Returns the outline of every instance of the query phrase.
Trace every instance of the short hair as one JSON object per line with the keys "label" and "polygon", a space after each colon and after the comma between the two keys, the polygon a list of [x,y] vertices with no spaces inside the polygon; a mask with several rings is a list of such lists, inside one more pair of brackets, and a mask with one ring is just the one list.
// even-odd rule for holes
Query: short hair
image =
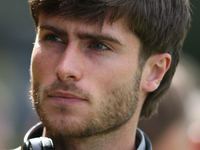
{"label": "short hair", "polygon": [[189,29],[191,20],[190,15],[190,8],[188,0],[29,0],[32,16],[34,20],[36,27],[38,26],[38,17],[41,12],[46,15],[61,15],[67,18],[69,17],[80,18],[91,24],[98,24],[102,26],[106,16],[109,14],[109,23],[111,24],[120,19],[124,19],[125,23],[132,33],[138,36],[141,42],[141,48],[139,54],[139,67],[143,68],[144,65],[149,57],[156,54],[166,53],[170,54],[172,58],[171,65],[169,69],[165,75],[159,87],[153,92],[149,92],[142,109],[140,117],[148,117],[153,115],[162,96],[166,93],[170,86],[172,78],[175,72],[178,61],[179,63],[180,52],[182,48],[183,42]]}

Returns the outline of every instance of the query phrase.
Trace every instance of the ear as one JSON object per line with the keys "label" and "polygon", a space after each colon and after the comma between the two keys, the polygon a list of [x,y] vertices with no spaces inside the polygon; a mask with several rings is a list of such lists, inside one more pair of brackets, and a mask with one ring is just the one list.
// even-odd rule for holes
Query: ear
{"label": "ear", "polygon": [[141,85],[141,89],[147,92],[151,92],[157,89],[165,74],[169,68],[170,67],[171,59],[171,55],[167,53],[162,53],[164,54],[157,54],[150,57],[147,61],[143,69],[142,80]]}

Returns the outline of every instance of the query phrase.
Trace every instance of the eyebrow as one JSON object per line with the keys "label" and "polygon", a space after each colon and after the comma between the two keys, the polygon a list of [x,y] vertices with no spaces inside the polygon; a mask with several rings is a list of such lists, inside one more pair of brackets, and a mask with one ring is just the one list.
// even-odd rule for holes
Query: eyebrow
{"label": "eyebrow", "polygon": [[96,33],[78,33],[78,37],[81,39],[89,39],[100,40],[109,41],[117,44],[122,45],[119,41],[119,39],[118,41],[115,37],[114,39],[113,37],[106,34],[105,35]]}
{"label": "eyebrow", "polygon": [[50,30],[57,34],[61,36],[68,36],[68,33],[62,29],[56,28],[56,27],[44,24],[40,25],[39,25],[37,29],[43,29]]}
{"label": "eyebrow", "polygon": [[[122,46],[124,45],[120,42],[119,41],[119,40],[109,35],[105,34],[96,33],[92,33],[78,32],[77,35],[80,39],[87,39],[100,40],[109,41],[120,45]],[[68,34],[65,30],[52,26],[44,24],[43,24],[39,26],[38,25],[38,29],[43,29],[50,30],[59,35],[60,36],[68,36]]]}

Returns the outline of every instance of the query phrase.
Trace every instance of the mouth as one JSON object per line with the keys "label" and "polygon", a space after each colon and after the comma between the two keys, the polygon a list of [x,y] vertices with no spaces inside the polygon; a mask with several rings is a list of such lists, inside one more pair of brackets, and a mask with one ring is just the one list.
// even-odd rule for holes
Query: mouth
{"label": "mouth", "polygon": [[50,92],[48,96],[49,99],[53,101],[53,103],[58,104],[56,105],[69,106],[76,105],[87,101],[87,100],[80,96],[69,91],[57,90]]}

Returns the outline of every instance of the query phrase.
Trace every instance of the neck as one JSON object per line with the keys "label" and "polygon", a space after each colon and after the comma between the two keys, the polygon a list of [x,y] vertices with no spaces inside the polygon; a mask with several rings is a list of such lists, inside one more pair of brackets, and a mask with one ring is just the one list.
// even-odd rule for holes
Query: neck
{"label": "neck", "polygon": [[136,132],[137,122],[132,123],[133,118],[126,123],[122,126],[114,131],[110,132],[106,134],[103,134],[90,137],[80,138],[66,138],[53,136],[52,134],[46,131],[46,128],[44,128],[43,136],[51,138],[53,141],[55,146],[55,150],[95,150],[117,150],[115,149],[122,150],[135,150],[135,136]]}

